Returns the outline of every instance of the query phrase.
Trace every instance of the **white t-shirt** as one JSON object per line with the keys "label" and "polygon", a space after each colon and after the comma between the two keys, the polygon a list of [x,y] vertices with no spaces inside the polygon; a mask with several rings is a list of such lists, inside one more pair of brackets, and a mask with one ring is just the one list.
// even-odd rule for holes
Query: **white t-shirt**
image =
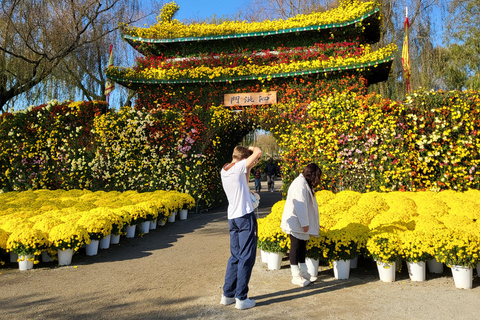
{"label": "white t-shirt", "polygon": [[250,191],[246,175],[247,171],[246,164],[246,158],[234,164],[230,169],[226,170],[222,167],[221,174],[222,184],[228,200],[228,219],[232,219],[241,217],[254,211],[250,196]]}

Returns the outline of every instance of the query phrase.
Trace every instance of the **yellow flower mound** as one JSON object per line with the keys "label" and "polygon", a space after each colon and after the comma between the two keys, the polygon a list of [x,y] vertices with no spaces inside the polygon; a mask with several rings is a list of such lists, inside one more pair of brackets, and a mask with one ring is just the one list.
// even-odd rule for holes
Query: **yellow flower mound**
{"label": "yellow flower mound", "polygon": [[6,231],[0,228],[0,248],[5,248],[7,247],[7,243],[9,235]]}
{"label": "yellow flower mound", "polygon": [[0,194],[0,248],[16,252],[33,252],[37,254],[42,250],[71,248],[76,250],[84,244],[111,234],[123,234],[125,226],[149,220],[167,217],[177,210],[182,209],[191,209],[195,207],[195,201],[192,196],[175,191],[160,191],[140,193],[135,191],[119,192],[111,192],[79,190],[63,191],[36,190],[38,191],[12,192]]}
{"label": "yellow flower mound", "polygon": [[63,223],[52,228],[49,234],[49,240],[53,248],[60,250],[70,249],[77,250],[85,244],[89,244],[91,241],[89,237],[88,231],[83,227],[74,223]]}
{"label": "yellow flower mound", "polygon": [[99,240],[107,235],[111,234],[112,228],[112,221],[108,219],[108,217],[95,209],[88,212],[89,213],[82,214],[81,218],[77,222],[77,224],[85,228],[89,234],[91,240]]}
{"label": "yellow flower mound", "polygon": [[261,22],[231,21],[226,21],[220,24],[209,24],[205,23],[187,24],[182,23],[175,19],[172,19],[175,13],[179,8],[174,2],[166,4],[157,19],[158,23],[147,28],[141,28],[133,26],[124,25],[124,33],[129,35],[143,38],[158,39],[166,39],[192,37],[215,36],[250,33],[272,31],[313,26],[342,23],[354,20],[376,9],[377,5],[373,2],[363,2],[356,0],[352,1],[342,1],[339,7],[333,9],[325,12],[316,12],[309,14],[301,14],[288,19],[268,20]]}
{"label": "yellow flower mound", "polygon": [[[434,258],[443,263],[474,267],[480,262],[480,222],[478,208],[480,190],[470,190],[466,192],[443,191],[438,193],[429,191],[421,192],[360,193],[349,191],[343,191],[336,194],[329,191],[320,191],[316,193],[320,216],[320,237],[312,238],[307,242],[307,251],[310,255],[328,260],[352,259],[358,253],[372,256],[376,261],[393,262],[399,259],[415,262],[424,261]],[[281,231],[280,226],[284,204],[283,200],[274,205],[269,215],[259,220],[259,246],[269,248],[288,248],[287,235]]]}

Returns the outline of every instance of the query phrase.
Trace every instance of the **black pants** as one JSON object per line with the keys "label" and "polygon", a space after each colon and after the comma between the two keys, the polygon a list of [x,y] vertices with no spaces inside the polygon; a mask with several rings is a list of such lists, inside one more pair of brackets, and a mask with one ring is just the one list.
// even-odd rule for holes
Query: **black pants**
{"label": "black pants", "polygon": [[292,235],[288,235],[290,236],[291,245],[289,257],[290,263],[292,265],[299,265],[299,263],[305,263],[306,249],[306,242],[305,240],[301,240],[297,238]]}

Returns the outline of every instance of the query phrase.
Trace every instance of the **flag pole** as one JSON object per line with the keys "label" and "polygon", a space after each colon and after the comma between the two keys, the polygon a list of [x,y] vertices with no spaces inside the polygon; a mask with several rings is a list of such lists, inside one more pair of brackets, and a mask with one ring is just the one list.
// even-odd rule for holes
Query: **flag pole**
{"label": "flag pole", "polygon": [[[108,105],[109,101],[109,97],[110,93],[114,90],[115,86],[115,83],[109,79],[107,78],[105,89],[106,101]],[[109,54],[109,59],[107,67],[112,67],[113,65],[113,44],[110,45]]]}

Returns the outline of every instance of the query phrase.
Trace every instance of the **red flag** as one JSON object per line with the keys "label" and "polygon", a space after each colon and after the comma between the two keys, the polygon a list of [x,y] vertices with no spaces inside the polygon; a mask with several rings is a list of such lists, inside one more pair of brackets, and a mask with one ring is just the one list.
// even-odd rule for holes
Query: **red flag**
{"label": "red flag", "polygon": [[[106,100],[108,104],[109,100],[109,96],[110,94],[114,89],[115,87],[115,83],[109,79],[107,79],[105,89]],[[113,65],[113,45],[114,44],[110,45],[108,67],[112,67]]]}
{"label": "red flag", "polygon": [[410,93],[410,85],[411,69],[410,65],[408,37],[409,26],[409,22],[408,15],[405,20],[404,25],[405,36],[403,44],[402,54],[403,76],[406,83],[407,91],[407,93]]}

